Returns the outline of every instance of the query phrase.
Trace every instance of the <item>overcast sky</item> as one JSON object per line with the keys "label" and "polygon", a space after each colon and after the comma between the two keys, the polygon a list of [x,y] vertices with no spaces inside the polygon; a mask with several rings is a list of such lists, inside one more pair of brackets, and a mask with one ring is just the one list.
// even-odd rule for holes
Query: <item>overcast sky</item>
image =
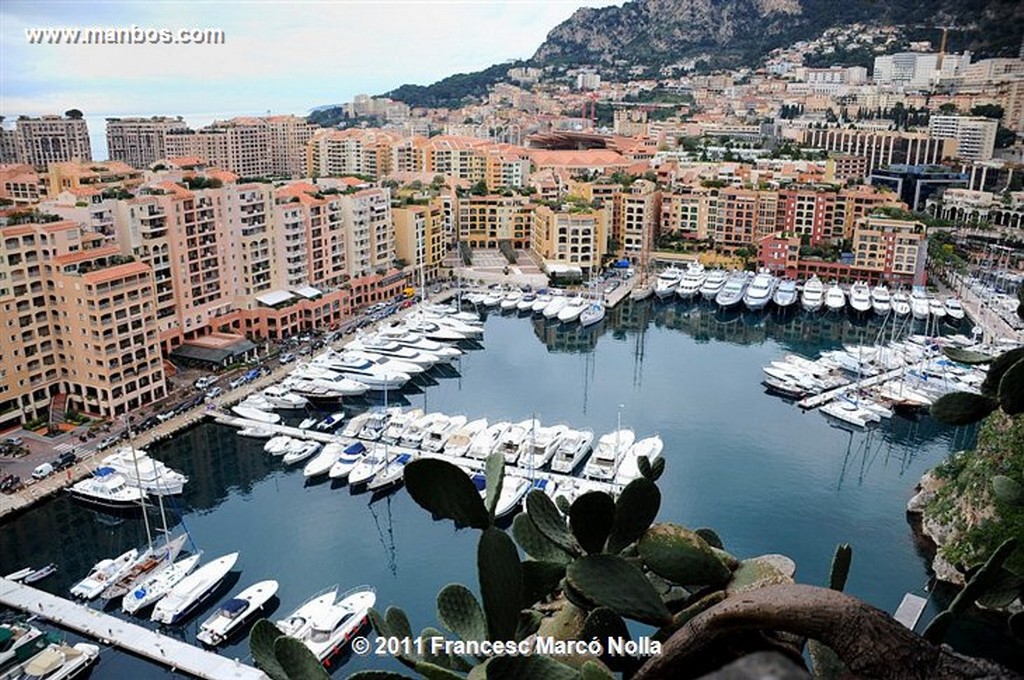
{"label": "overcast sky", "polygon": [[[439,2],[430,0],[331,2],[187,1],[110,2],[47,0],[1,0],[0,5],[0,115],[59,113],[75,106],[90,116],[180,114],[191,122],[232,113],[303,113],[314,106],[348,101],[357,93],[379,94],[407,82],[426,84],[453,73],[475,70],[507,59],[530,57],[550,29],[571,15],[578,6],[617,4],[609,0],[465,1]],[[225,45],[29,45],[24,29],[50,27],[128,27],[134,25],[149,28],[220,28],[226,35]]]}

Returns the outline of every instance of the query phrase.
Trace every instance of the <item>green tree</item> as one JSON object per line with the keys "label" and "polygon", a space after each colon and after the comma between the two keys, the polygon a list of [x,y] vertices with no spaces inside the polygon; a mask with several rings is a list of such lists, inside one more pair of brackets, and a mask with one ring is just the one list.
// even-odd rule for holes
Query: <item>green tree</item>
{"label": "green tree", "polygon": [[488,186],[484,180],[480,180],[471,186],[470,192],[472,195],[481,196],[485,196],[489,194]]}
{"label": "green tree", "polygon": [[997,104],[980,104],[971,108],[971,115],[995,119],[1002,119],[1004,112],[1003,107]]}

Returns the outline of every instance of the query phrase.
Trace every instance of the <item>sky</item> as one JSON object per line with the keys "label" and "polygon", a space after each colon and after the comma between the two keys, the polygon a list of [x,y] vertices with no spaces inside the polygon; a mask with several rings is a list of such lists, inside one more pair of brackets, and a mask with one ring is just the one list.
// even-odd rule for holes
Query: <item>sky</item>
{"label": "sky", "polygon": [[[345,102],[358,93],[379,94],[405,83],[427,84],[454,73],[472,71],[510,59],[530,57],[551,29],[580,7],[619,4],[610,0],[467,0],[443,2],[434,0],[284,1],[267,2],[215,0],[98,2],[77,0],[1,0],[0,5],[0,114],[10,122],[19,115],[58,114],[75,107],[85,112],[93,139],[102,141],[102,118],[120,115],[181,115],[194,127],[231,115],[305,113],[314,106]],[[224,45],[102,45],[30,44],[25,29],[52,28],[215,28],[224,30]],[[94,156],[106,157],[94,140]]]}

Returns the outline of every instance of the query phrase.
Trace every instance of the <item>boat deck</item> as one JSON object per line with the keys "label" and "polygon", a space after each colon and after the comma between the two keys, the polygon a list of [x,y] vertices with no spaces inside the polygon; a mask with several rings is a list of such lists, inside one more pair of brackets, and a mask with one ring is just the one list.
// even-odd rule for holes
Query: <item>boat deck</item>
{"label": "boat deck", "polygon": [[67,600],[23,584],[0,578],[0,603],[25,612],[158,663],[199,678],[214,680],[269,680],[262,671],[234,659],[230,659],[157,632],[114,617],[81,604]]}
{"label": "boat deck", "polygon": [[927,599],[907,592],[894,615],[894,619],[913,632],[927,604]]}

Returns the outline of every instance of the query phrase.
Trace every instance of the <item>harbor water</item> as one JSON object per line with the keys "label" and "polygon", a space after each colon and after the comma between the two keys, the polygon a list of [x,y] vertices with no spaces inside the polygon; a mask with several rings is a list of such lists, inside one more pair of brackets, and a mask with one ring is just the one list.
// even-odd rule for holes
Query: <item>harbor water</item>
{"label": "harbor water", "polygon": [[[929,580],[927,551],[916,542],[904,509],[921,474],[951,452],[973,445],[974,429],[942,427],[925,416],[913,421],[897,417],[872,430],[855,432],[835,427],[824,417],[764,392],[761,367],[789,352],[814,358],[821,350],[871,342],[884,330],[877,321],[822,316],[722,313],[704,305],[626,301],[594,328],[583,329],[525,316],[490,314],[481,346],[470,350],[447,371],[433,371],[399,393],[386,394],[387,402],[476,418],[519,421],[535,415],[547,424],[562,422],[600,434],[615,429],[617,419],[643,437],[658,433],[665,442],[660,520],[715,528],[730,551],[741,557],[780,552],[796,560],[798,581],[824,585],[835,544],[849,542],[855,551],[847,591],[891,613],[907,591],[923,595]],[[166,508],[176,531],[184,527],[207,559],[240,550],[237,572],[214,596],[214,603],[256,581],[274,577],[282,584],[270,618],[285,616],[311,594],[335,583],[343,590],[364,583],[377,587],[379,609],[396,604],[407,610],[415,631],[436,624],[435,595],[447,582],[464,582],[476,591],[475,551],[477,532],[434,521],[401,490],[381,498],[325,482],[305,484],[300,465],[290,469],[262,451],[263,441],[239,437],[234,429],[210,423],[199,425],[151,448],[150,453],[190,477],[184,493]],[[55,561],[60,571],[37,586],[61,595],[100,558],[114,556],[145,540],[140,518],[97,513],[62,495],[0,525],[0,573]],[[107,648],[91,678],[160,677],[171,672]],[[394,661],[345,655],[333,662],[336,678],[363,668],[396,668]],[[191,642],[208,609],[169,631]],[[385,395],[345,404],[348,415],[383,403]],[[228,657],[249,658],[243,638],[222,649]],[[930,603],[925,620],[937,611]]]}

